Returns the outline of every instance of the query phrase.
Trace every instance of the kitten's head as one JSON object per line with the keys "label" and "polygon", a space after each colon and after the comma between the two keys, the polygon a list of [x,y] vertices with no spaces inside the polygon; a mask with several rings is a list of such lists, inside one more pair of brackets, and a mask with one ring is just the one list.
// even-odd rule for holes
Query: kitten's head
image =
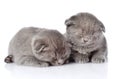
{"label": "kitten's head", "polygon": [[39,34],[32,39],[32,48],[33,52],[37,59],[42,60],[40,61],[45,61],[51,64],[52,65],[60,65],[64,64],[69,57],[69,56],[71,52],[69,47],[63,35],[58,32],[59,31],[51,30],[47,30]]}
{"label": "kitten's head", "polygon": [[105,28],[101,21],[100,21],[93,15],[89,13],[80,13],[78,14],[73,16],[66,20],[65,23],[67,27],[66,30],[67,28],[67,35],[70,40],[75,44],[78,45],[78,44],[83,46],[91,44],[95,42],[102,36],[102,32],[105,32]]}

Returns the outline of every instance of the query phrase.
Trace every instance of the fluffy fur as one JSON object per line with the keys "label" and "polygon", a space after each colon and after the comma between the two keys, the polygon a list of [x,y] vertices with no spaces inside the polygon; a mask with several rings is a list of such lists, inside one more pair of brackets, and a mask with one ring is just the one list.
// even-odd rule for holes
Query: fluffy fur
{"label": "fluffy fur", "polygon": [[66,20],[65,23],[67,28],[66,29],[66,33],[65,35],[68,41],[72,46],[72,53],[71,57],[75,60],[75,62],[85,63],[91,61],[89,62],[98,63],[102,63],[106,61],[107,61],[107,45],[106,40],[103,34],[104,31],[105,33],[105,28],[102,22],[99,20],[93,15],[89,13],[79,13],[75,15]]}
{"label": "fluffy fur", "polygon": [[20,65],[37,66],[44,67],[52,65],[61,65],[65,63],[69,57],[71,52],[69,47],[63,35],[57,31],[55,30],[51,30],[39,28],[30,27],[26,27],[26,28],[21,29],[12,39],[10,42],[9,47],[9,55],[5,58],[5,62],[9,63],[12,62],[13,62]]}

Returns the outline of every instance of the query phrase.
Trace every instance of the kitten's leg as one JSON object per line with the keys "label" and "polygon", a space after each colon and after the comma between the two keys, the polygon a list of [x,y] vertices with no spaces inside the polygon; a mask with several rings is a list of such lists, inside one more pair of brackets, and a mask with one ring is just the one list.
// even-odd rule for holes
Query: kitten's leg
{"label": "kitten's leg", "polygon": [[75,62],[80,63],[85,63],[89,62],[89,60],[88,55],[82,54],[76,52],[74,53],[73,54],[73,58]]}
{"label": "kitten's leg", "polygon": [[15,62],[16,63],[20,65],[33,66],[42,67],[46,67],[50,65],[46,62],[40,61],[35,58],[36,57],[30,56],[21,56],[18,60],[18,57]]}
{"label": "kitten's leg", "polygon": [[96,51],[93,55],[91,61],[94,63],[103,63],[107,61],[107,51],[105,50],[106,51],[98,50],[100,51]]}

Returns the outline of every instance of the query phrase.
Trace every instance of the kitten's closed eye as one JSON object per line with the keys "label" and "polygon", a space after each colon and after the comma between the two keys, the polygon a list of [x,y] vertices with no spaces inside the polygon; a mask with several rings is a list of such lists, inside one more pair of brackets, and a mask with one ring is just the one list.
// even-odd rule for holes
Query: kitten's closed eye
{"label": "kitten's closed eye", "polygon": [[55,57],[51,60],[56,61],[57,61],[57,57],[56,59]]}
{"label": "kitten's closed eye", "polygon": [[91,35],[94,35],[95,33],[96,32],[92,32]]}
{"label": "kitten's closed eye", "polygon": [[61,59],[65,59],[64,60],[68,58],[69,56],[70,55],[65,55],[61,57]]}

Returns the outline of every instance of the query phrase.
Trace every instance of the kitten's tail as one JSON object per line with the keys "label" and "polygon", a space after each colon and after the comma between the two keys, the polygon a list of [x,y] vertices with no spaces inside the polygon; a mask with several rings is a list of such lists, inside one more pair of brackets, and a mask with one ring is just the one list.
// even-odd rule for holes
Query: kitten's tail
{"label": "kitten's tail", "polygon": [[4,62],[9,63],[13,63],[13,55],[8,55],[4,60]]}

